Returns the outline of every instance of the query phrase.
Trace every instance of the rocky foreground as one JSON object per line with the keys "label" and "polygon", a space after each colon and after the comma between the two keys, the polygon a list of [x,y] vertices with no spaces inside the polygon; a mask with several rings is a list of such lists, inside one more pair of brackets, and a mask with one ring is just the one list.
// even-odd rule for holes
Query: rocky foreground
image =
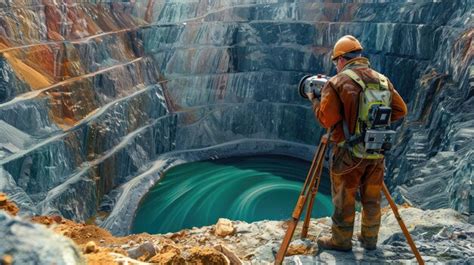
{"label": "rocky foreground", "polygon": [[[250,223],[220,219],[216,225],[183,230],[179,232],[160,235],[139,234],[122,237],[114,237],[107,231],[94,225],[79,224],[57,216],[40,216],[29,218],[14,217],[17,211],[9,201],[2,201],[0,207],[0,235],[2,242],[0,249],[1,264],[143,264],[147,263],[168,264],[263,264],[272,263],[286,228],[286,223],[282,221],[263,221]],[[468,223],[465,217],[450,209],[432,210],[424,211],[416,208],[402,207],[400,211],[425,261],[458,264],[474,264],[474,226]],[[331,218],[312,219],[308,239],[303,240],[295,238],[289,249],[285,264],[334,263],[346,264],[351,263],[415,263],[415,260],[391,211],[384,209],[379,245],[377,251],[365,251],[354,239],[353,251],[348,253],[320,250],[314,242],[318,236],[329,234]],[[360,215],[356,216],[357,230],[360,226]]]}

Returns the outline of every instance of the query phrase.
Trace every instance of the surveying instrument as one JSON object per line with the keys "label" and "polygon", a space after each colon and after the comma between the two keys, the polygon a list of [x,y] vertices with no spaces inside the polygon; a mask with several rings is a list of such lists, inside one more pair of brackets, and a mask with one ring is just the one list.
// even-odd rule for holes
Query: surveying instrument
{"label": "surveying instrument", "polygon": [[[288,227],[284,238],[275,259],[275,264],[278,265],[282,264],[288,248],[304,209],[306,205],[306,211],[301,234],[302,239],[306,238],[308,234],[308,230],[315,198],[317,194],[321,178],[325,154],[328,148],[328,144],[331,137],[332,130],[330,129],[321,139],[318,147],[313,158],[312,163],[292,214],[291,218],[288,222]],[[407,241],[419,264],[425,264],[398,211],[398,209],[391,196],[384,182],[382,190],[407,240]],[[319,75],[315,76],[306,76],[301,79],[299,86],[299,91],[301,96],[307,98],[306,93],[313,93],[318,97],[320,94],[321,89],[328,80],[328,76]]]}

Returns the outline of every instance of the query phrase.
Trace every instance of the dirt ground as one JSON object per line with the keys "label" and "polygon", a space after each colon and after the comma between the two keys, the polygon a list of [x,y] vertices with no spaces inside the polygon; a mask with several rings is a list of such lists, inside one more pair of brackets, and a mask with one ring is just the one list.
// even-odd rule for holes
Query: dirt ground
{"label": "dirt ground", "polygon": [[[242,259],[246,260],[245,255],[235,248],[230,250],[225,247],[226,243],[218,233],[218,224],[214,227],[202,230],[200,235],[193,235],[188,231],[184,230],[173,234],[163,235],[151,235],[146,233],[131,235],[123,237],[115,237],[108,231],[95,225],[79,223],[57,216],[35,216],[30,218],[32,222],[43,225],[55,232],[73,240],[86,258],[88,264],[97,265],[128,264],[231,264],[242,264]],[[12,215],[16,215],[19,210],[17,206],[7,198],[5,194],[0,193],[0,209],[6,211]],[[304,246],[288,251],[287,255],[291,255],[314,252],[315,251]],[[391,211],[390,207],[384,207],[381,212]],[[399,208],[408,208],[408,205],[403,205]],[[214,242],[205,246],[207,241]]]}
{"label": "dirt ground", "polygon": [[[185,245],[178,242],[180,237],[185,236],[184,234],[177,233],[168,237],[157,235],[151,235],[146,233],[130,235],[123,237],[115,237],[108,231],[95,225],[79,223],[57,216],[35,216],[30,218],[30,221],[47,227],[53,231],[69,238],[73,240],[82,252],[87,261],[87,264],[94,265],[138,264],[231,264],[229,258],[215,248],[192,245]],[[0,209],[14,216],[18,214],[19,210],[15,203],[9,200],[5,194],[0,193]],[[149,249],[142,247],[146,245]],[[235,260],[235,257],[230,257]]]}
{"label": "dirt ground", "polygon": [[[62,218],[61,216],[36,216],[31,218],[32,222],[44,225],[50,228],[54,231],[71,239],[79,246],[87,260],[88,264],[97,265],[103,264],[107,265],[112,264],[119,264],[110,253],[116,253],[127,257],[127,252],[118,246],[125,245],[132,241],[139,243],[148,240],[156,239],[148,234],[141,234],[124,237],[115,237],[108,231],[97,226],[74,222],[70,220]],[[90,251],[86,250],[88,244],[91,245],[94,241],[94,248]]]}

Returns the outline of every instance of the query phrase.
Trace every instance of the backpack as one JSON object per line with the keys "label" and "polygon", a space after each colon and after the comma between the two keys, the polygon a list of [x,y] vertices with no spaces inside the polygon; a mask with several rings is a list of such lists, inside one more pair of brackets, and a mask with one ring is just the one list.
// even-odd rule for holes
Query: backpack
{"label": "backpack", "polygon": [[347,69],[341,72],[349,77],[361,87],[361,92],[359,96],[359,100],[358,115],[354,135],[351,135],[347,124],[343,119],[343,127],[345,138],[343,145],[351,150],[354,155],[359,158],[370,159],[379,159],[384,157],[385,152],[389,150],[393,144],[395,133],[390,127],[391,107],[392,97],[388,85],[388,79],[383,75],[378,73],[379,83],[366,83],[358,76],[356,72],[350,69]]}

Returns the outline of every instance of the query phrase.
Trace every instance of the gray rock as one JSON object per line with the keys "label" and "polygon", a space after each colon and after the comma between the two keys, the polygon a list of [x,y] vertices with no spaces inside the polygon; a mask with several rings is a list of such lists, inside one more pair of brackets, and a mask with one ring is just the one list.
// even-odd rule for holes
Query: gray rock
{"label": "gray rock", "polygon": [[156,249],[153,243],[149,242],[146,242],[131,248],[127,250],[128,256],[131,258],[136,259],[142,256],[147,255],[150,257],[154,256],[156,253]]}
{"label": "gray rock", "polygon": [[17,217],[12,217],[0,210],[0,236],[1,240],[0,249],[0,257],[4,255],[9,255],[13,256],[14,264],[43,264],[47,265],[52,264],[85,264],[85,261],[80,252],[70,239],[54,233],[43,226],[27,222]]}
{"label": "gray rock", "polygon": [[[385,212],[382,216],[382,224],[379,235],[379,242],[375,251],[366,251],[354,237],[352,241],[353,246],[352,251],[348,253],[318,249],[314,239],[320,236],[330,235],[331,218],[312,219],[309,228],[309,238],[304,240],[299,239],[300,225],[295,233],[294,239],[291,244],[294,248],[293,254],[297,255],[285,257],[284,264],[332,264],[336,263],[345,264],[363,263],[386,264],[409,264],[417,262],[392,212]],[[400,207],[400,213],[424,260],[431,263],[446,263],[450,264],[463,263],[474,257],[474,226],[466,222],[467,218],[450,209],[432,210],[425,211],[415,208],[408,208]],[[238,237],[219,238],[215,236],[209,240],[214,244],[225,244],[242,259],[248,261],[252,264],[265,264],[272,263],[279,248],[285,232],[281,221],[262,221],[251,223],[247,223],[240,221],[233,221]],[[188,245],[198,245],[200,237],[199,231],[206,231],[201,228],[189,230],[188,236],[178,242]],[[356,213],[355,233],[360,230],[360,214]],[[302,248],[306,252],[299,252]],[[296,253],[306,253],[301,255]]]}

